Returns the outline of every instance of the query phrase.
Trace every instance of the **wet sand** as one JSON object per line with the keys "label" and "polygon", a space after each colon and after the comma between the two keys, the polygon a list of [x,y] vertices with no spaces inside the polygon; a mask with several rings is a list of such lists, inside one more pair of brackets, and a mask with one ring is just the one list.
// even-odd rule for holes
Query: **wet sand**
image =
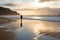
{"label": "wet sand", "polygon": [[[10,30],[10,32],[8,32],[8,33],[6,32],[6,34],[7,36],[5,37],[5,36],[2,37],[3,38],[4,37],[4,38],[8,38],[8,36],[9,36],[10,39],[14,39],[14,40],[60,40],[58,37],[53,37],[52,34],[47,35],[47,33],[49,33],[49,32],[52,33],[53,32],[59,31],[60,32],[58,29],[59,29],[59,26],[60,26],[59,22],[45,22],[45,21],[37,21],[37,20],[23,20],[23,27],[22,28],[20,27],[20,20],[14,21],[9,23],[2,26],[5,26],[5,28],[8,28],[9,30],[7,30],[8,31]],[[5,35],[5,31],[3,35]],[[57,29],[54,28],[57,27]],[[3,33],[2,31],[1,33]],[[9,35],[7,35],[7,34],[9,34]],[[8,39],[5,39],[8,40]],[[10,32],[12,32],[10,33]],[[13,34],[13,33],[15,33]],[[51,35],[49,36],[49,35]],[[1,39],[1,37],[0,38]],[[1,26],[0,26],[1,27]],[[58,26],[58,27],[57,26]],[[12,34],[11,34],[12,33]],[[9,35],[10,35],[10,36]],[[10,38],[11,37],[11,38]],[[49,37],[49,38],[48,38]]]}
{"label": "wet sand", "polygon": [[[14,21],[0,26],[2,28],[6,28],[10,30],[6,30],[12,32],[15,34],[14,36],[11,34],[12,35],[11,38],[9,37],[11,39],[18,40],[60,40],[60,37],[59,39],[57,35],[56,37],[53,36],[59,34],[60,36],[60,34],[56,32],[60,32],[60,22],[52,22],[44,21],[30,20],[23,20],[23,27],[21,29],[20,24],[20,20],[16,20],[18,21]],[[39,15],[40,13],[39,12],[35,12],[34,10],[34,12],[30,11],[26,12],[28,11],[23,12],[22,10],[21,14],[24,15]],[[8,36],[5,35],[5,32],[4,33],[5,36],[3,36],[4,38],[7,37],[8,38]],[[10,40],[8,39],[6,39],[6,40]],[[10,35],[9,32],[8,34]],[[1,35],[0,38],[1,40]],[[19,12],[20,12],[20,11],[19,10]],[[2,32],[1,31],[1,33],[2,33]],[[7,33],[7,32],[6,31],[6,33]]]}
{"label": "wet sand", "polygon": [[[58,38],[58,36],[55,37],[52,35],[53,32],[55,36],[57,32],[60,32],[60,29],[59,29],[60,27],[59,28],[60,25],[59,22],[37,21],[36,20],[23,20],[23,27],[22,28],[20,28],[20,30],[17,30],[17,33],[18,33],[17,35],[21,35],[16,37],[18,37],[17,40],[21,39],[20,40],[60,40],[60,38]],[[56,32],[55,34],[54,32]],[[48,33],[50,33],[49,35]],[[58,26],[58,27],[57,27]],[[47,35],[48,34],[48,35]]]}

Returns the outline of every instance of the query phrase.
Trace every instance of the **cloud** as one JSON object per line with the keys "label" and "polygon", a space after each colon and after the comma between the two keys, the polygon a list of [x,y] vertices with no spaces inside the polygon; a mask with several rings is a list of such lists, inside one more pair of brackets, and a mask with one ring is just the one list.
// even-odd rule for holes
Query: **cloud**
{"label": "cloud", "polygon": [[25,8],[32,7],[33,6],[33,2],[29,2],[25,3],[21,1],[15,0],[14,2],[10,3],[3,4],[3,6],[8,6],[9,7],[10,6],[18,8]]}
{"label": "cloud", "polygon": [[15,1],[11,3],[3,4],[4,6],[9,8],[14,9],[14,8],[17,9],[30,8],[28,9],[40,8],[48,7],[53,8],[60,8],[60,1],[56,1],[52,0],[53,1],[43,0],[41,1],[44,1],[46,2],[38,2],[41,0],[38,0],[31,1],[27,3],[22,2],[21,0],[19,1],[20,0],[15,0]]}
{"label": "cloud", "polygon": [[60,8],[60,1],[50,1],[52,0],[49,1],[39,2],[39,0],[36,0],[34,5],[39,8],[47,7],[54,8]]}
{"label": "cloud", "polygon": [[37,12],[41,13],[43,13],[39,15],[57,15],[58,16],[59,15],[60,17],[60,8],[51,8],[45,7],[47,8],[40,8],[40,11]]}
{"label": "cloud", "polygon": [[1,1],[7,1],[5,0],[0,0]]}
{"label": "cloud", "polygon": [[[27,3],[20,1],[22,0],[18,1],[20,0],[16,0],[11,3],[6,3],[2,5],[5,6],[9,7],[9,6],[17,8],[30,8],[34,7],[34,2],[35,0],[32,1],[32,0],[29,1],[31,2],[27,2]],[[5,0],[1,0],[3,1]]]}
{"label": "cloud", "polygon": [[48,6],[51,8],[60,8],[60,1],[56,1],[52,2],[53,1],[49,2],[48,1]]}
{"label": "cloud", "polygon": [[16,6],[20,6],[24,3],[23,2],[16,0],[10,3],[1,4],[4,6],[13,6],[11,7]]}
{"label": "cloud", "polygon": [[11,4],[2,4],[5,6],[16,6],[16,5],[9,3]]}
{"label": "cloud", "polygon": [[49,1],[60,1],[60,0],[38,0],[38,2],[42,2]]}
{"label": "cloud", "polygon": [[8,0],[0,0],[0,2],[5,2],[6,4]]}
{"label": "cloud", "polygon": [[3,4],[1,5],[8,6],[19,6],[23,4],[19,2],[14,2],[12,3]]}

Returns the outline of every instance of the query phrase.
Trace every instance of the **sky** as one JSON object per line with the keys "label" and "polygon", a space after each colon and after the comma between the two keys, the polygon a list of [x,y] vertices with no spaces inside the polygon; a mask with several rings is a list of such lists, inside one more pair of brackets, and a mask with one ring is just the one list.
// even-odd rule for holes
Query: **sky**
{"label": "sky", "polygon": [[60,8],[60,0],[0,0],[0,6],[2,6],[11,8],[15,9],[14,8],[16,9],[21,8],[19,9],[28,8],[42,8],[46,7],[53,8]]}

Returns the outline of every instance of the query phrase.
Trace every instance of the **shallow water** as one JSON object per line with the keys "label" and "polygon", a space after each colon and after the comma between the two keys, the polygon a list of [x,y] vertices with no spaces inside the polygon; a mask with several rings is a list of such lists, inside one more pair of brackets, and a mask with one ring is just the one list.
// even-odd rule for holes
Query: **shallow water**
{"label": "shallow water", "polygon": [[[5,24],[1,26],[0,27],[4,28],[8,28],[9,29],[8,32],[10,30],[14,32],[16,36],[15,37],[14,39],[17,40],[60,40],[59,38],[54,37],[46,35],[44,34],[46,33],[39,34],[42,32],[38,30],[43,30],[41,29],[45,30],[45,27],[42,27],[42,25],[40,21],[34,20],[23,20],[23,27],[21,29],[20,24],[20,20],[16,20],[18,21],[15,21]],[[53,23],[52,22],[52,24],[53,24]],[[46,25],[46,24],[45,23],[45,25]],[[51,24],[51,26],[52,26],[52,25]],[[47,27],[47,29],[48,29],[48,28]],[[51,30],[51,29],[50,28],[50,30]],[[48,32],[48,31],[47,30],[47,32]]]}

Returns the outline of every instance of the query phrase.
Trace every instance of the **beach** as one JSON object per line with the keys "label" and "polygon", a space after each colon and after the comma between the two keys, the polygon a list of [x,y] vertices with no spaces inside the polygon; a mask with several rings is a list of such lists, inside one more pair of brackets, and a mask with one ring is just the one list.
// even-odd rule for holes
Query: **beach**
{"label": "beach", "polygon": [[[24,19],[22,20],[22,28],[20,24],[21,24],[21,19],[19,19],[20,18],[20,16],[17,17],[15,16],[13,17],[12,16],[10,17],[8,16],[8,17],[6,16],[7,19],[15,19],[12,21],[5,23],[4,24],[0,25],[0,28],[2,28],[2,29],[6,29],[7,32],[12,32],[14,35],[11,34],[13,37],[11,37],[12,39],[14,39],[14,40],[60,40],[60,22],[55,22],[55,21],[42,21],[42,20],[27,20],[27,19]],[[30,11],[27,11],[25,12],[23,11],[23,12],[21,12],[22,16],[24,14],[24,16],[29,14],[30,15],[30,13],[31,13],[31,15],[34,15],[35,14],[36,15],[36,14],[39,15],[38,13],[33,13],[33,11],[30,12]],[[18,18],[16,19],[16,18]],[[32,13],[31,12],[32,12]],[[10,38],[10,37],[9,37]]]}

